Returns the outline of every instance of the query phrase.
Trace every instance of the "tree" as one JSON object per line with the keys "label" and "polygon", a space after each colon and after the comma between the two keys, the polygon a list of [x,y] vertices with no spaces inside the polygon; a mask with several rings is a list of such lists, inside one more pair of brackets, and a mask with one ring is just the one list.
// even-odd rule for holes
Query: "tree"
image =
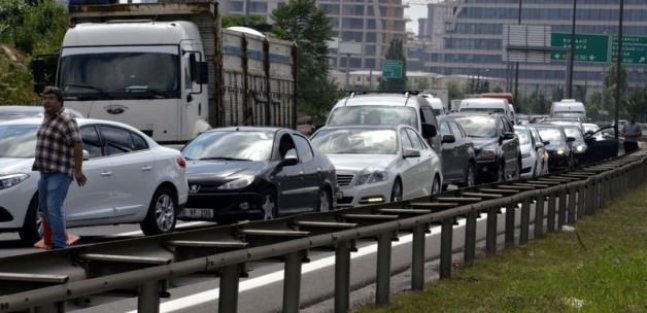
{"label": "tree", "polygon": [[297,107],[299,111],[316,116],[322,116],[326,114],[339,96],[337,88],[328,77],[329,67],[327,53],[327,41],[331,40],[333,33],[331,23],[325,12],[317,7],[314,0],[291,0],[280,5],[272,14],[272,18],[275,22],[272,32],[279,38],[295,42],[298,47],[298,61],[299,71],[297,85]]}
{"label": "tree", "polygon": [[449,81],[447,84],[448,96],[449,100],[454,100],[463,99],[465,96],[465,94],[459,83],[455,81]]}
{"label": "tree", "polygon": [[234,26],[245,26],[252,27],[265,24],[265,17],[258,15],[250,15],[248,19],[244,16],[240,15],[231,15],[227,16],[223,16],[221,22],[223,28]]}
{"label": "tree", "polygon": [[398,60],[402,62],[402,78],[382,78],[379,88],[381,91],[394,92],[402,92],[406,90],[407,82],[406,73],[407,69],[406,60],[404,52],[403,40],[399,39],[393,39],[390,44],[385,56],[385,60]]}

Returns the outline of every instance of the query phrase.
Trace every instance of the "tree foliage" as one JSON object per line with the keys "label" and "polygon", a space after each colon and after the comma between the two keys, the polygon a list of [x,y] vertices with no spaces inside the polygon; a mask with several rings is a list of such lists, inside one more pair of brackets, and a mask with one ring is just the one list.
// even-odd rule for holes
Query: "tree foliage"
{"label": "tree foliage", "polygon": [[222,27],[225,28],[235,26],[250,26],[261,25],[265,23],[265,17],[258,15],[250,15],[248,19],[244,16],[240,15],[230,15],[228,16],[223,16],[221,20]]}
{"label": "tree foliage", "polygon": [[319,117],[324,116],[329,110],[334,102],[339,96],[336,85],[328,77],[329,67],[327,53],[328,49],[327,42],[332,39],[333,32],[331,23],[325,12],[318,8],[314,0],[291,0],[280,5],[271,15],[274,22],[273,33],[279,38],[296,42],[298,49],[298,58],[299,70],[297,88],[297,107],[300,112]]}
{"label": "tree foliage", "polygon": [[31,60],[34,56],[53,53],[59,48],[68,25],[68,17],[66,8],[54,1],[27,2],[20,0],[0,0],[0,104],[25,104],[34,103],[37,99],[37,95],[32,92],[32,81],[29,66]]}
{"label": "tree foliage", "polygon": [[400,39],[392,39],[390,44],[385,56],[385,60],[398,60],[402,62],[402,78],[382,78],[379,85],[379,90],[383,91],[392,92],[402,92],[406,90],[407,84],[407,76],[406,78],[407,66],[406,59],[404,51],[404,42]]}

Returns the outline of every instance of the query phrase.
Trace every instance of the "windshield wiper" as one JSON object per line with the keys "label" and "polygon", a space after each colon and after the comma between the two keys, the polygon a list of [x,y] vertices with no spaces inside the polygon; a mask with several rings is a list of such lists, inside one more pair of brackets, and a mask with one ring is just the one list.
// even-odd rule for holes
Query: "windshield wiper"
{"label": "windshield wiper", "polygon": [[125,88],[125,90],[130,93],[145,93],[152,96],[156,98],[169,98],[169,93],[166,91],[160,89],[154,88],[150,88],[146,86],[129,86]]}
{"label": "windshield wiper", "polygon": [[[65,87],[70,87],[81,88],[90,89],[96,91],[100,95],[107,99],[113,99],[113,97],[105,91],[102,89],[98,87],[90,85],[78,84],[66,84]],[[83,95],[80,95],[76,97],[83,97]]]}
{"label": "windshield wiper", "polygon": [[209,157],[207,158],[201,158],[198,160],[218,160],[235,161],[252,161],[249,159],[240,158],[226,157]]}

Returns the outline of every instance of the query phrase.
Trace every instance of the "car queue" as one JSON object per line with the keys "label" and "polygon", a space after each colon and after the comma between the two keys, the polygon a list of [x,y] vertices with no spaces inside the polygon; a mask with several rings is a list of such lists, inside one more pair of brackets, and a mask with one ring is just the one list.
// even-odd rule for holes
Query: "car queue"
{"label": "car queue", "polygon": [[[569,170],[587,161],[587,146],[602,142],[613,147],[594,131],[583,133],[583,124],[563,119],[516,125],[505,102],[467,100],[468,109],[452,113],[438,107],[439,99],[414,93],[392,94],[350,94],[338,101],[330,113],[326,124],[309,137],[292,129],[247,126],[210,129],[191,140],[179,151],[161,146],[139,130],[119,122],[78,118],[84,151],[84,166],[89,184],[81,189],[71,186],[65,205],[69,227],[127,223],[139,223],[145,235],[172,232],[178,220],[201,220],[230,223],[246,219],[271,219],[285,215],[414,199],[435,194],[451,185],[471,187],[478,183],[530,178],[556,171]],[[24,242],[32,244],[43,234],[37,198],[38,173],[31,170],[34,156],[35,138],[41,118],[22,118],[0,123],[0,231],[17,231]],[[495,105],[493,110],[488,109],[489,102]]]}

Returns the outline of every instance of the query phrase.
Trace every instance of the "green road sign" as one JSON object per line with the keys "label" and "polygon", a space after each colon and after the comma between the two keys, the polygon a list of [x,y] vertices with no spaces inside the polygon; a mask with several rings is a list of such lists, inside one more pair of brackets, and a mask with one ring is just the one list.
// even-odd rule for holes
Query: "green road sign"
{"label": "green road sign", "polygon": [[403,62],[400,60],[385,60],[382,67],[382,77],[385,78],[402,78],[403,70]]}
{"label": "green road sign", "polygon": [[[623,64],[634,65],[647,65],[647,37],[629,36],[623,36]],[[618,48],[618,36],[612,36],[611,44],[612,52],[612,62],[617,62]]]}
{"label": "green road sign", "polygon": [[[609,37],[606,35],[580,34],[575,34],[575,50],[574,61],[578,62],[609,62]],[[554,48],[562,48],[551,51],[551,60],[556,61],[566,61],[568,53],[565,48],[571,48],[571,34],[563,33],[551,33],[551,46]]]}

